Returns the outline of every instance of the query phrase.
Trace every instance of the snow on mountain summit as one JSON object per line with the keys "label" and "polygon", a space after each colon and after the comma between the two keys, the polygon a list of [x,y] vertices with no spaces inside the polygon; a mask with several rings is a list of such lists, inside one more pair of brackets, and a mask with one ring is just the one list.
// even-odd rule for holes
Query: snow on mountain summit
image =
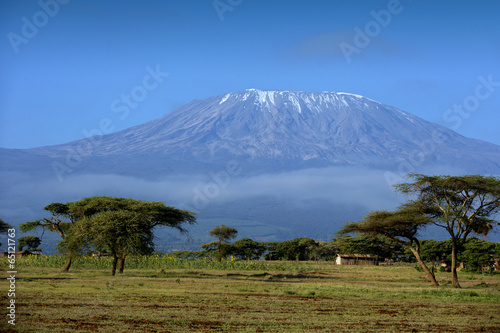
{"label": "snow on mountain summit", "polygon": [[270,90],[249,89],[239,92],[222,95],[219,104],[227,102],[236,101],[244,102],[250,99],[254,101],[255,105],[260,105],[269,111],[272,104],[278,107],[286,103],[294,106],[296,111],[301,113],[303,108],[317,112],[322,112],[326,104],[331,104],[334,106],[348,106],[349,102],[356,99],[363,100],[368,100],[372,102],[379,103],[363,96],[343,92],[339,93],[329,92],[312,92],[281,90]]}

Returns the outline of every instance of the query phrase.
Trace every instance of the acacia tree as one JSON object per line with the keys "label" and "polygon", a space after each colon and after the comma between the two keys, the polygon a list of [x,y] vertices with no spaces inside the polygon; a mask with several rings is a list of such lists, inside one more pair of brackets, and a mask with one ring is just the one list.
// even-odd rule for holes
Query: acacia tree
{"label": "acacia tree", "polygon": [[27,236],[23,237],[20,237],[17,242],[18,251],[22,251],[26,247],[27,250],[33,252],[41,252],[41,250],[38,246],[42,243],[41,242],[40,238],[35,236]]}
{"label": "acacia tree", "polygon": [[422,210],[415,206],[409,205],[403,205],[400,209],[394,212],[384,211],[374,211],[367,214],[362,221],[348,223],[343,226],[341,230],[336,233],[339,235],[343,235],[351,233],[356,233],[366,235],[373,238],[382,236],[395,241],[406,247],[411,251],[429,279],[434,286],[439,285],[435,278],[434,273],[430,271],[420,256],[420,243],[417,237],[418,232],[420,228],[424,227],[432,221],[427,217]]}
{"label": "acacia tree", "polygon": [[139,213],[121,210],[122,211],[107,211],[80,220],[73,225],[71,232],[65,239],[63,243],[66,248],[78,249],[80,251],[91,249],[108,252],[113,256],[112,270],[111,274],[115,275],[118,263],[120,261],[119,272],[123,273],[124,265],[126,256],[130,254],[150,254],[154,251],[153,235],[152,230],[147,223],[144,223],[143,218]]}
{"label": "acacia tree", "polygon": [[[52,217],[44,218],[38,220],[24,223],[19,226],[21,232],[25,233],[42,229],[42,238],[45,231],[52,231],[58,233],[63,241],[67,234],[67,232],[71,224],[75,221],[75,217],[70,209],[70,204],[56,203],[48,204],[44,209],[52,214]],[[68,259],[66,264],[62,271],[67,273],[72,263],[73,252],[69,251]]]}
{"label": "acacia tree", "polygon": [[[0,220],[0,234],[4,234],[8,233],[8,229],[12,227],[12,226],[7,223],[5,223],[1,218]],[[1,241],[0,243],[0,247],[2,245]]]}
{"label": "acacia tree", "polygon": [[335,250],[333,242],[330,242],[316,241],[316,245],[311,248],[310,253],[311,257],[316,261],[321,260],[319,259],[327,260],[331,260],[335,258]]}
{"label": "acacia tree", "polygon": [[359,233],[360,235],[356,237],[348,236],[343,236],[332,239],[331,244],[336,254],[364,254],[376,256],[381,259],[389,258],[393,259],[398,257],[401,253],[401,246],[399,243],[395,242],[388,238],[377,235],[370,235],[362,233]]}
{"label": "acacia tree", "polygon": [[[218,248],[219,244],[218,241],[211,241],[213,242],[201,244],[201,247],[202,251],[200,251],[201,255],[201,256],[205,257],[214,258],[218,258]],[[229,249],[229,244],[221,244],[222,250],[221,248],[221,253],[227,253]]]}
{"label": "acacia tree", "polygon": [[263,244],[265,248],[265,252],[264,257],[265,260],[276,260],[281,258],[281,256],[277,249],[278,242],[266,242]]}
{"label": "acacia tree", "polygon": [[247,260],[256,260],[260,258],[265,251],[265,248],[263,244],[252,240],[253,239],[246,238],[235,241],[232,245],[232,254],[242,259]]}
{"label": "acacia tree", "polygon": [[11,226],[7,223],[5,223],[1,218],[0,221],[0,234],[7,233],[9,228],[11,228]]}
{"label": "acacia tree", "polygon": [[433,262],[431,263],[434,268],[435,263],[443,260],[448,259],[449,255],[451,252],[451,245],[448,240],[444,241],[439,241],[432,239],[429,239],[421,241],[421,246],[420,250],[421,256],[424,260]]}
{"label": "acacia tree", "polygon": [[161,202],[154,202],[102,196],[95,196],[72,203],[71,208],[74,214],[81,217],[71,227],[68,234],[60,248],[69,252],[82,251],[93,248],[100,251],[109,251],[113,256],[112,276],[116,271],[117,262],[119,263],[118,272],[123,273],[126,255],[134,253],[139,254],[151,253],[154,249],[153,236],[153,229],[159,226],[166,226],[175,228],[182,232],[187,232],[183,227],[184,223],[192,224],[196,222],[195,213],[166,206]]}
{"label": "acacia tree", "polygon": [[217,245],[217,258],[220,263],[222,259],[222,258],[225,254],[224,253],[224,245],[226,245],[229,240],[235,238],[238,232],[235,228],[228,227],[223,224],[222,225],[214,227],[209,233],[209,235],[218,238]]}
{"label": "acacia tree", "polygon": [[457,256],[460,248],[469,235],[486,235],[494,226],[500,224],[493,219],[500,209],[500,177],[475,175],[457,176],[429,176],[418,174],[410,174],[409,178],[414,182],[395,185],[396,189],[404,194],[417,196],[415,202],[428,210],[426,214],[436,226],[443,228],[451,235],[452,283],[455,288],[460,288],[457,272]]}
{"label": "acacia tree", "polygon": [[497,247],[497,244],[483,240],[481,240],[475,237],[470,237],[472,238],[467,239],[459,256],[459,259],[464,262],[468,270],[482,271],[483,267],[492,267],[494,263],[494,257],[500,254],[496,247]]}
{"label": "acacia tree", "polygon": [[317,245],[316,241],[310,238],[295,238],[297,239],[288,240],[278,243],[276,247],[276,251],[284,258],[287,260],[297,260],[295,261],[303,260],[307,260],[312,257],[312,253],[318,245]]}

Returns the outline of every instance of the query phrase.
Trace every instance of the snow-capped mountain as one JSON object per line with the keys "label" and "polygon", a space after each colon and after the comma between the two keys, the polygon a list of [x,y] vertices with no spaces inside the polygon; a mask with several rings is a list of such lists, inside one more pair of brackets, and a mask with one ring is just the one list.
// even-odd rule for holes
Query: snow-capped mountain
{"label": "snow-capped mountain", "polygon": [[[199,213],[200,224],[192,230],[195,241],[192,249],[207,241],[208,230],[221,223],[238,228],[243,236],[259,240],[282,240],[297,237],[310,237],[325,241],[329,240],[343,223],[359,219],[371,209],[393,209],[399,202],[392,190],[387,174],[399,176],[398,181],[408,172],[500,174],[500,146],[462,136],[448,129],[405,112],[362,96],[347,93],[287,91],[267,91],[250,89],[193,101],[156,120],[112,134],[90,137],[66,144],[22,150],[0,149],[0,217],[14,224],[40,217],[43,207],[52,202],[77,200],[83,197],[95,195],[124,196],[147,200],[160,200]],[[176,235],[165,236],[170,247]],[[183,248],[186,241],[179,240],[175,246]]]}
{"label": "snow-capped mountain", "polygon": [[215,168],[233,159],[245,164],[252,173],[266,172],[338,165],[344,166],[359,165],[382,169],[395,170],[403,163],[412,163],[416,168],[429,165],[452,166],[470,173],[494,173],[500,170],[500,147],[486,142],[467,138],[441,126],[429,122],[408,113],[362,96],[347,93],[288,91],[268,91],[249,89],[244,91],[229,93],[201,100],[195,100],[156,120],[112,134],[85,139],[67,144],[26,150],[2,150],[3,160],[2,169],[19,170],[20,163],[27,169],[36,165],[37,170],[45,169],[49,174],[59,167],[59,173],[111,173],[152,177],[179,172],[197,172]]}

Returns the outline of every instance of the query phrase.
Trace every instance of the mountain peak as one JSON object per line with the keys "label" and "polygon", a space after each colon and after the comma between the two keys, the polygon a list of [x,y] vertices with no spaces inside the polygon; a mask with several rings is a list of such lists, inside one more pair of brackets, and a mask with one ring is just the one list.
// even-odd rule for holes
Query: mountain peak
{"label": "mountain peak", "polygon": [[348,107],[353,103],[363,103],[367,101],[380,104],[380,103],[360,95],[343,92],[338,93],[325,91],[323,92],[314,92],[287,90],[262,90],[253,88],[237,92],[231,92],[218,96],[219,104],[228,103],[244,102],[251,101],[255,105],[269,111],[273,108],[288,108],[292,107],[296,112],[301,113],[305,110],[319,113],[327,109],[336,109],[340,107]]}
{"label": "mountain peak", "polygon": [[[242,160],[250,169],[272,171],[278,168],[295,169],[336,165],[357,165],[389,169],[399,168],[403,161],[416,161],[424,155],[426,164],[431,163],[461,166],[471,172],[499,169],[500,161],[500,147],[463,137],[452,131],[395,108],[356,94],[341,92],[311,92],[287,90],[270,90],[248,89],[193,101],[156,120],[96,139],[88,160],[94,159],[96,164],[88,162],[92,169],[112,168],[118,173],[132,174],[135,170],[158,173],[183,170],[203,170],[228,160]],[[65,161],[69,151],[76,151],[89,145],[88,138],[68,144],[29,150],[33,153]],[[16,168],[20,163],[12,163]],[[133,163],[136,167],[126,166]],[[83,170],[87,165],[81,164]]]}

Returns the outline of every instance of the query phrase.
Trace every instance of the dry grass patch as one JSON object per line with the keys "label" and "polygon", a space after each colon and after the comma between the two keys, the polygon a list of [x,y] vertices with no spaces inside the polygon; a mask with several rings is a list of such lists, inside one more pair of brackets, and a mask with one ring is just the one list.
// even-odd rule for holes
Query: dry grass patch
{"label": "dry grass patch", "polygon": [[[20,332],[176,332],[200,331],[205,332],[444,332],[497,332],[500,325],[500,275],[479,275],[469,280],[465,274],[460,276],[464,289],[457,290],[445,285],[438,288],[433,287],[411,266],[352,267],[318,263],[300,263],[307,266],[308,270],[271,271],[163,270],[127,270],[123,276],[110,277],[107,270],[76,270],[65,275],[52,268],[24,268],[19,275],[16,301],[18,314],[16,329]],[[437,277],[445,282],[448,278],[447,273],[439,273]]]}

